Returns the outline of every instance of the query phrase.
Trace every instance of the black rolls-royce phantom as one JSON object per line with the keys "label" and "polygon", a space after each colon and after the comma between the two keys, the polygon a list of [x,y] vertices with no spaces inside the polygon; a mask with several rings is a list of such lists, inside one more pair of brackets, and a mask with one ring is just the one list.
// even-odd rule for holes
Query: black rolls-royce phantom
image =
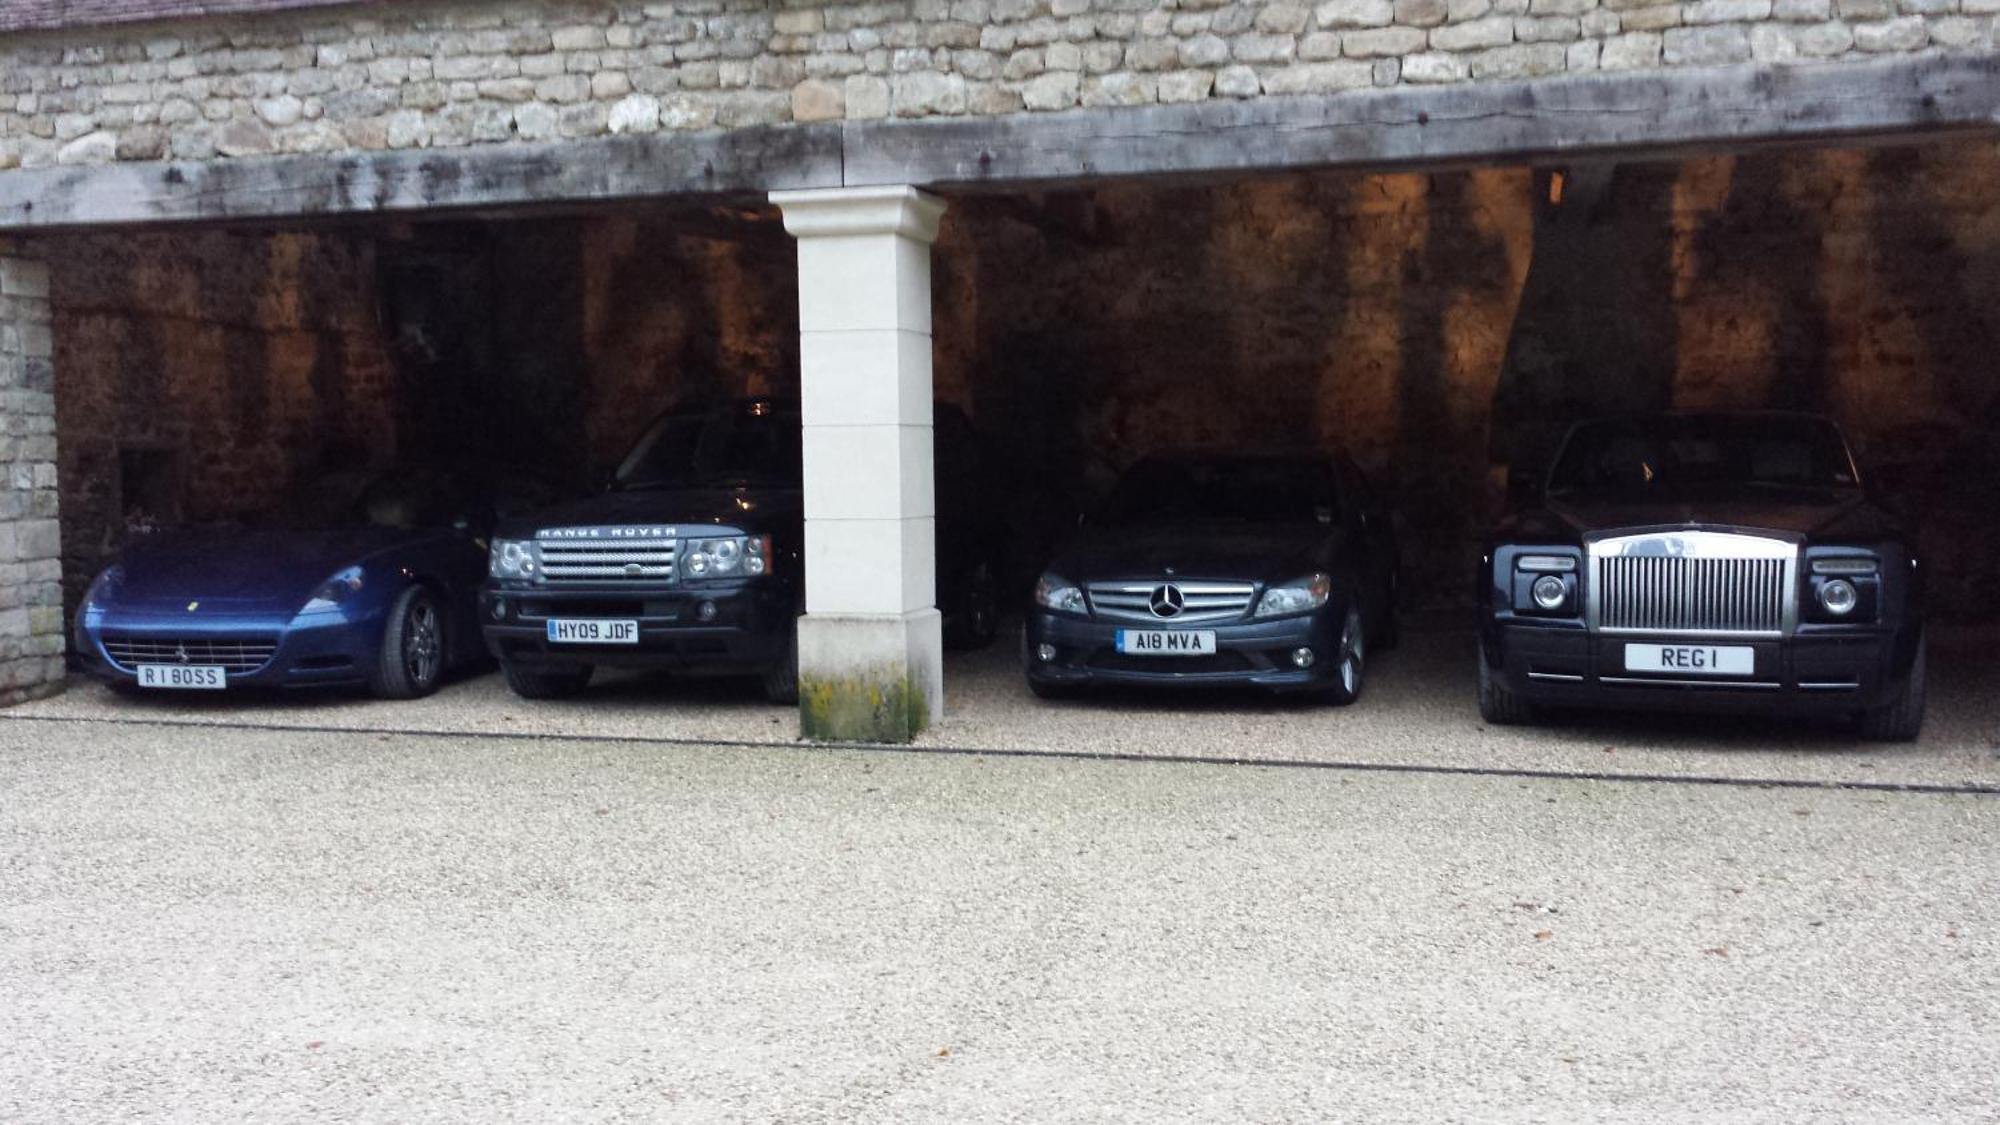
{"label": "black rolls-royce phantom", "polygon": [[1368,652],[1394,643],[1398,556],[1389,518],[1358,469],[1344,458],[1194,455],[1143,459],[1123,476],[1108,500],[1050,564],[1037,585],[1024,634],[1025,675],[1034,694],[1052,698],[1093,684],[1239,685],[1317,694],[1336,704],[1352,703],[1362,692]]}
{"label": "black rolls-royce phantom", "polygon": [[1489,723],[1527,723],[1541,706],[1719,710],[1854,716],[1868,738],[1908,741],[1920,733],[1925,703],[1923,576],[1909,532],[1867,493],[1846,441],[1832,422],[1810,415],[1760,412],[1677,414],[1586,422],[1571,430],[1544,484],[1500,524],[1482,560],[1478,581],[1482,615],[1479,704]]}

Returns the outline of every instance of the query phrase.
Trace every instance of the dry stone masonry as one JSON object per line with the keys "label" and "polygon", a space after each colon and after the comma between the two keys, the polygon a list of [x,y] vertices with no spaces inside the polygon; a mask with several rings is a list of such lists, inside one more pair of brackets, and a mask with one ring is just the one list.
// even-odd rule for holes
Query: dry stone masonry
{"label": "dry stone masonry", "polygon": [[0,167],[452,147],[623,134],[881,118],[1039,113],[1089,107],[1331,94],[1359,88],[1519,79],[1589,71],[1852,60],[1897,53],[1990,51],[2000,0],[1306,0],[890,0],[822,5],[761,0],[684,0],[674,3],[397,3],[0,36]]}
{"label": "dry stone masonry", "polygon": [[65,672],[59,535],[49,273],[45,263],[9,252],[0,244],[0,706],[58,690]]}

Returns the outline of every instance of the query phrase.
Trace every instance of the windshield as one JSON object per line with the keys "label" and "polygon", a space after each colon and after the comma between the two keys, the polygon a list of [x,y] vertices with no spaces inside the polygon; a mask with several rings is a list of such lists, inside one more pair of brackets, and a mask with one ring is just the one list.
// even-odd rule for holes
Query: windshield
{"label": "windshield", "polygon": [[801,420],[795,411],[778,410],[768,403],[760,402],[718,410],[668,415],[643,436],[617,472],[614,481],[621,489],[727,483],[796,483],[802,479]]}
{"label": "windshield", "polygon": [[1853,488],[1859,486],[1852,459],[1837,427],[1821,419],[1775,416],[1676,417],[1591,423],[1576,428],[1565,446],[1550,480],[1550,493],[1593,493],[1648,495],[1717,487]]}
{"label": "windshield", "polygon": [[1117,485],[1096,522],[1108,526],[1154,523],[1333,523],[1338,509],[1338,492],[1330,467],[1316,460],[1294,459],[1212,458],[1143,461],[1129,470]]}

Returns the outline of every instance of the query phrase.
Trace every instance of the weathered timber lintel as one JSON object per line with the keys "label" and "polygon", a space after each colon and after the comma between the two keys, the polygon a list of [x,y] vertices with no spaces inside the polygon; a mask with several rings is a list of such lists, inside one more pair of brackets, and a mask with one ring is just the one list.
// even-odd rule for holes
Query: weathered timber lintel
{"label": "weathered timber lintel", "polygon": [[1993,131],[2000,122],[2000,56],[1929,56],[1859,63],[1607,73],[1511,82],[1350,92],[1334,95],[938,120],[893,120],[438,150],[266,157],[191,163],[140,163],[31,169],[0,173],[0,230],[532,207],[680,195],[745,195],[800,188],[901,184],[967,189],[1061,184],[1130,177],[1218,177],[1252,172],[1335,167],[1382,170],[1589,158],[1656,159],[1774,145],[1898,139],[1958,131]]}

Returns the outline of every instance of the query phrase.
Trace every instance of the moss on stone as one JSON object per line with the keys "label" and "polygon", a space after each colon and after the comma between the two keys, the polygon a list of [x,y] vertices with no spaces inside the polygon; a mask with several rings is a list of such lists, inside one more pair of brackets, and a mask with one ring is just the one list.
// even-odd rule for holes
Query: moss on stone
{"label": "moss on stone", "polygon": [[804,738],[817,741],[908,742],[929,725],[928,698],[910,676],[885,670],[880,674],[857,673],[838,677],[802,676],[800,688],[801,733]]}

